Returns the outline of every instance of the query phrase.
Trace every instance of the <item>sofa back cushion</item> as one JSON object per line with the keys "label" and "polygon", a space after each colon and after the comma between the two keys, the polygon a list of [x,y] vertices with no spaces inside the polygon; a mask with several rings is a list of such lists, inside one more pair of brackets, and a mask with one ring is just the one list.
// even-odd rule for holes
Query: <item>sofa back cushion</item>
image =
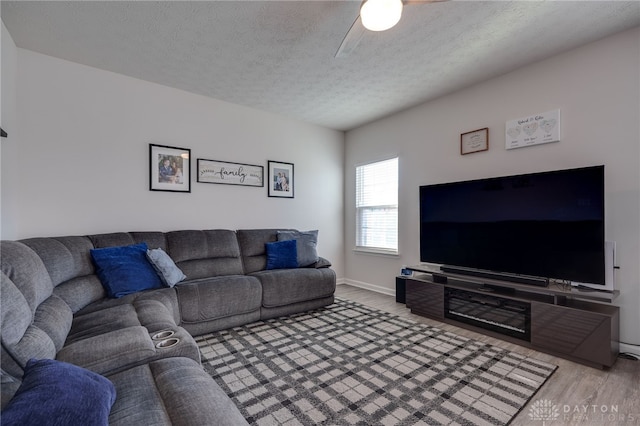
{"label": "sofa back cushion", "polygon": [[42,261],[35,252],[23,243],[15,241],[2,241],[0,247],[2,271],[23,296],[32,314],[33,314],[38,306],[52,294],[53,288],[53,284],[49,275]]}
{"label": "sofa back cushion", "polygon": [[14,241],[2,241],[0,247],[2,254],[0,259],[1,269],[0,279],[1,283],[1,341],[3,351],[10,355],[8,360],[2,359],[2,368],[16,375],[12,368],[16,363],[23,369],[30,358],[55,358],[57,351],[62,348],[72,324],[72,310],[60,297],[53,294],[53,283],[44,264],[35,252],[23,243]]}
{"label": "sofa back cushion", "polygon": [[87,236],[91,240],[93,247],[91,248],[101,248],[123,246],[131,245],[137,243],[135,242],[131,233],[123,232],[116,232],[118,233],[95,234]]}
{"label": "sofa back cushion", "polygon": [[265,270],[267,265],[267,255],[265,245],[267,243],[278,242],[277,229],[255,229],[251,230],[237,230],[237,237],[240,248],[244,270],[247,274],[263,270]]}
{"label": "sofa back cushion", "polygon": [[[4,369],[0,369],[0,387],[1,391],[0,396],[0,409],[4,409],[7,404],[13,397],[19,388],[21,384],[21,380],[10,374],[6,371]],[[9,356],[4,354],[1,356]]]}
{"label": "sofa back cushion", "polygon": [[51,279],[54,288],[53,293],[66,302],[74,313],[91,303],[101,299],[105,297],[105,291],[95,273],[95,268],[90,256],[90,251],[94,246],[88,237],[78,236],[70,236],[66,237],[42,238],[32,238],[19,241],[31,248],[41,259]]}
{"label": "sofa back cushion", "polygon": [[133,239],[135,243],[146,243],[149,249],[156,249],[160,248],[166,252],[167,248],[167,244],[166,235],[164,232],[131,232],[130,234]]}
{"label": "sofa back cushion", "polygon": [[242,264],[238,243],[235,232],[230,230],[185,230],[166,233],[167,245],[167,253],[187,277],[187,280],[192,280],[218,276],[243,274]]}

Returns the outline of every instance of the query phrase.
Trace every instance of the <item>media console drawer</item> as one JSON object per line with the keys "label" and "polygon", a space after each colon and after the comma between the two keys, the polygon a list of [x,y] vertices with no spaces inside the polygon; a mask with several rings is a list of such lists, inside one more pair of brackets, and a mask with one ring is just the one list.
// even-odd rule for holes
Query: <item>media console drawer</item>
{"label": "media console drawer", "polygon": [[444,286],[436,284],[428,285],[421,281],[416,281],[412,279],[408,279],[406,283],[406,306],[413,312],[425,316],[440,320],[444,319]]}
{"label": "media console drawer", "polygon": [[532,322],[531,320],[532,334],[531,342],[534,347],[564,354],[583,359],[610,367],[615,361],[617,357],[618,321],[618,309],[610,306],[593,306],[602,312],[593,312],[588,310],[533,302],[531,306]]}

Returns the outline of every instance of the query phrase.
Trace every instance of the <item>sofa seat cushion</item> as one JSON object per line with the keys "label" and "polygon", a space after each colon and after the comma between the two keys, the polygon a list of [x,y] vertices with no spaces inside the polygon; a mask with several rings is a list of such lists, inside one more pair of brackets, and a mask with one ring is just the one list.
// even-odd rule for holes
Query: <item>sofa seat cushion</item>
{"label": "sofa seat cushion", "polygon": [[[97,302],[98,307],[89,306],[75,316],[65,344],[68,345],[77,341],[133,326],[143,326],[150,332],[174,327],[178,325],[175,319],[175,315],[171,296],[165,300],[159,292],[154,298],[152,293],[145,297],[127,297],[124,303],[105,303]],[[105,299],[105,301],[119,301],[124,299]]]}
{"label": "sofa seat cushion", "polygon": [[199,425],[239,426],[248,424],[231,400],[197,362],[190,359],[176,357],[156,361],[108,376],[115,386],[118,397],[110,412],[109,423],[113,426],[127,426],[136,424],[157,425],[180,425],[184,426]]}
{"label": "sofa seat cushion", "polygon": [[99,374],[103,374],[124,369],[133,365],[137,365],[156,356],[156,349],[146,328],[139,326],[133,326],[78,340],[62,348],[55,357],[61,361],[71,363],[86,368]]}
{"label": "sofa seat cushion", "polygon": [[176,286],[183,323],[195,323],[259,311],[262,303],[262,288],[259,280],[254,277],[239,275],[233,275],[186,282]]}
{"label": "sofa seat cushion", "polygon": [[104,298],[88,305],[76,313],[75,316],[80,316],[114,307],[126,305],[133,305],[142,300],[156,300],[162,303],[173,315],[175,322],[179,325],[180,318],[178,301],[176,292],[174,288],[161,288],[163,289],[150,290],[128,295],[118,299]]}
{"label": "sofa seat cushion", "polygon": [[131,304],[123,304],[121,305],[112,307],[80,315],[74,317],[71,329],[66,341],[65,345],[71,344],[77,341],[101,335],[125,328],[141,325],[138,319],[137,313]]}
{"label": "sofa seat cushion", "polygon": [[259,279],[262,284],[263,294],[262,305],[267,308],[281,306],[327,297],[333,295],[335,291],[336,282],[335,273],[332,269],[326,268],[317,269],[311,268],[301,268],[297,269],[291,269],[269,270],[256,272],[251,275]]}
{"label": "sofa seat cushion", "polygon": [[2,421],[8,425],[33,425],[56,424],[79,425],[108,425],[108,420],[111,408],[116,398],[115,387],[109,380],[102,376],[74,365],[50,359],[37,360],[33,359],[27,363],[21,386],[2,413]]}

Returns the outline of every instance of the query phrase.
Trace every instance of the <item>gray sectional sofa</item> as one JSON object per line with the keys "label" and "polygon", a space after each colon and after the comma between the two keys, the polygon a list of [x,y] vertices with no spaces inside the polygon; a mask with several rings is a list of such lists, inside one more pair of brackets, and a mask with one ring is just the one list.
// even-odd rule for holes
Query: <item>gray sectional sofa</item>
{"label": "gray sectional sofa", "polygon": [[[237,425],[246,423],[239,410],[201,367],[199,350],[192,337],[260,320],[314,309],[333,303],[336,278],[329,262],[322,258],[308,267],[267,270],[266,243],[278,241],[278,229],[256,229],[252,230],[188,230],[169,232],[129,232],[82,236],[36,238],[0,242],[1,280],[1,338],[2,408],[6,407],[20,386],[27,362],[31,359],[53,359],[78,366],[108,378],[115,386],[116,398],[108,416],[109,423],[115,425],[145,424],[216,425]],[[187,278],[176,286],[137,292],[120,298],[109,298],[98,276],[90,253],[92,249],[132,245],[143,242],[150,248],[163,248]]]}

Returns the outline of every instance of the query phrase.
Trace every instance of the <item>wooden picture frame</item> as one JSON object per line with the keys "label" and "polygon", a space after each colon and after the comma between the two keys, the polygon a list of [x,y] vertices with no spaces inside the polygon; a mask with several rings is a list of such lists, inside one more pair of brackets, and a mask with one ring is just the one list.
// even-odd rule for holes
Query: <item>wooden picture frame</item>
{"label": "wooden picture frame", "polygon": [[264,186],[264,166],[213,160],[197,158],[197,182],[205,183],[260,187]]}
{"label": "wooden picture frame", "polygon": [[489,128],[483,128],[476,130],[472,131],[461,134],[461,140],[460,151],[461,155],[484,151],[488,151],[489,147]]}
{"label": "wooden picture frame", "polygon": [[191,192],[190,187],[190,174],[191,168],[190,149],[153,144],[149,144],[150,190],[155,191],[184,192]]}
{"label": "wooden picture frame", "polygon": [[268,161],[268,197],[290,198],[294,198],[294,190],[295,186],[294,173],[294,165],[291,163],[272,161]]}

